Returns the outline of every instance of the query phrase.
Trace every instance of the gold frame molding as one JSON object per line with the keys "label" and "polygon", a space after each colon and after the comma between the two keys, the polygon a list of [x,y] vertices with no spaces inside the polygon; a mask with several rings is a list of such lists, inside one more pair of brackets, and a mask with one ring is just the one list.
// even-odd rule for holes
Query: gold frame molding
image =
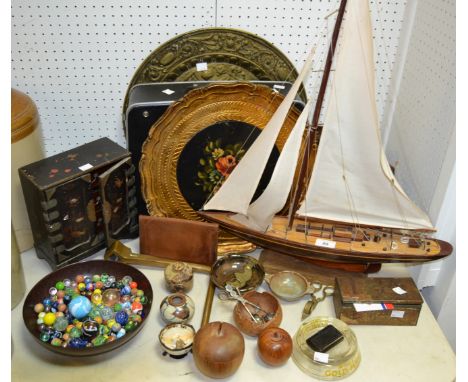
{"label": "gold frame molding", "polygon": [[[148,136],[142,148],[142,156],[139,167],[142,181],[142,193],[147,205],[150,215],[181,218],[192,220],[202,220],[187,202],[179,189],[177,178],[177,165],[179,156],[187,143],[199,132],[205,128],[219,122],[231,120],[244,122],[262,129],[264,128],[284,97],[278,93],[265,86],[248,83],[214,84],[200,89],[193,90],[180,100],[171,105],[160,119],[152,126]],[[218,254],[237,253],[252,251],[255,246],[225,232],[220,231]],[[291,108],[282,130],[276,142],[276,147],[281,151],[289,134],[293,127],[299,115],[299,111],[295,108]]]}

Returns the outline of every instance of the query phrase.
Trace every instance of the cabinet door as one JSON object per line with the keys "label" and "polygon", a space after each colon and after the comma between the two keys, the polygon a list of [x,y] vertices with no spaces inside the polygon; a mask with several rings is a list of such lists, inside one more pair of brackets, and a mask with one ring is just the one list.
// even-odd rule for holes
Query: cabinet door
{"label": "cabinet door", "polygon": [[103,221],[100,203],[99,179],[97,172],[91,172],[45,191],[45,199],[42,203],[43,216],[48,234],[48,240],[56,256],[54,263],[59,264],[65,263],[76,256],[100,247],[104,243]]}
{"label": "cabinet door", "polygon": [[136,189],[135,188],[135,168],[132,163],[130,156],[114,165],[99,176],[100,190],[102,201],[106,241],[109,247],[115,240],[125,238],[136,237],[138,231]]}

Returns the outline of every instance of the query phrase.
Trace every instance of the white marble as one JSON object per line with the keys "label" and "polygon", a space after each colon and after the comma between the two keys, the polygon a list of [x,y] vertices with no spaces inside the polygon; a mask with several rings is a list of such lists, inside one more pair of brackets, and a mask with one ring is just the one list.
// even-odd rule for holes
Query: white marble
{"label": "white marble", "polygon": [[[70,358],[44,350],[25,329],[22,317],[23,300],[11,313],[11,324],[13,347],[11,370],[12,381],[22,382],[29,381],[105,382],[114,381],[186,381],[211,380],[197,370],[191,354],[180,360],[164,357],[157,337],[164,325],[159,313],[159,304],[169,292],[165,289],[163,269],[137,266],[151,281],[154,297],[152,310],[139,334],[125,345],[111,352],[90,358]],[[357,337],[362,357],[361,366],[345,381],[398,382],[413,381],[450,382],[455,380],[455,355],[427,305],[423,305],[417,326],[351,326]],[[265,365],[259,358],[256,348],[256,338],[244,336],[246,348],[243,361],[237,373],[225,380],[234,381],[278,381],[315,380],[299,370],[291,359],[284,366],[277,368]],[[51,271],[47,263],[37,258],[33,249],[22,254],[26,280],[26,293],[44,276]],[[306,301],[306,297],[296,302],[282,302],[283,320],[281,326],[293,336],[300,324],[301,311]],[[193,288],[189,294],[196,303],[196,311],[191,323],[195,328],[199,328],[208,281],[208,275],[196,273]],[[210,321],[224,321],[234,324],[232,313],[235,302],[223,302],[215,297]],[[406,268],[398,263],[384,266],[377,276],[408,276]],[[314,315],[334,316],[333,303],[331,297],[317,306]],[[138,239],[127,243],[134,251],[138,251]],[[88,259],[103,259],[102,251]],[[269,290],[264,282],[261,289]],[[258,251],[253,254],[258,257]]]}

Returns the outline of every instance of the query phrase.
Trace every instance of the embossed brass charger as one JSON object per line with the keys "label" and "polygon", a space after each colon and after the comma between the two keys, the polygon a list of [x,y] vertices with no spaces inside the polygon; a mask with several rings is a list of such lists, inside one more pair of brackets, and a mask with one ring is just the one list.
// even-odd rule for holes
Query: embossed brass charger
{"label": "embossed brass charger", "polygon": [[[171,105],[161,118],[153,125],[142,149],[142,157],[140,163],[140,172],[142,180],[142,192],[150,215],[173,217],[192,220],[201,220],[196,213],[221,185],[267,123],[284,97],[265,86],[248,83],[223,83],[193,90],[180,100]],[[280,152],[298,117],[298,110],[291,108],[283,129],[278,138],[254,198],[258,197],[267,185]],[[220,230],[219,239],[218,254],[247,252],[255,248],[252,244],[243,241]]]}
{"label": "embossed brass charger", "polygon": [[[128,86],[123,107],[123,117],[128,105],[128,98],[130,90],[136,84],[145,83],[179,81],[247,81],[258,80],[285,81],[294,82],[297,76],[297,72],[294,66],[280,50],[264,39],[248,32],[236,29],[215,27],[194,30],[179,35],[161,45],[149,55],[136,71]],[[207,70],[198,71],[196,64],[203,62],[207,63]],[[304,89],[299,94],[304,102],[307,98]]]}

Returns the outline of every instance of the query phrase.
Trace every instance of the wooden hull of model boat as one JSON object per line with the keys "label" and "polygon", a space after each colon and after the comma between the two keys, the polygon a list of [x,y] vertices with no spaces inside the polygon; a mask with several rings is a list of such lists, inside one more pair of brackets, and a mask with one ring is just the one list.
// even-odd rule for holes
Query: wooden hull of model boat
{"label": "wooden hull of model boat", "polygon": [[[295,219],[292,230],[286,232],[287,218],[278,215],[274,218],[271,229],[264,233],[253,230],[231,219],[232,213],[216,212],[197,212],[200,216],[208,221],[219,224],[221,228],[233,234],[258,246],[282,253],[316,260],[345,263],[389,263],[393,262],[410,263],[426,262],[443,258],[451,254],[453,248],[449,243],[434,239],[420,239],[417,246],[412,243],[416,240],[408,241],[408,237],[396,230],[383,229],[376,234],[374,229],[364,229],[365,233],[364,239],[360,238],[357,239],[346,237],[346,229],[353,233],[353,226],[345,229],[343,225],[322,224],[323,229],[321,232],[316,230],[314,225],[307,227],[307,234],[303,229],[305,221],[301,219]],[[308,224],[312,221],[308,220]]]}

